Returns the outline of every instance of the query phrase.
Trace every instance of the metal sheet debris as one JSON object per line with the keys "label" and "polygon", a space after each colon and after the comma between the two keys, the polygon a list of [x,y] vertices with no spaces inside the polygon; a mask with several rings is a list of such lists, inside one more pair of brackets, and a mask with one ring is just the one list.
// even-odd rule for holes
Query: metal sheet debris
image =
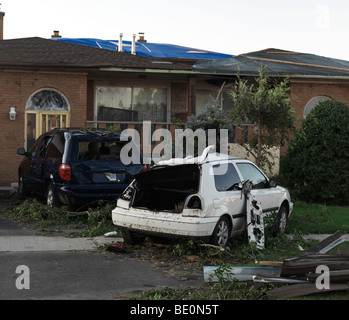
{"label": "metal sheet debris", "polygon": [[243,186],[243,190],[245,194],[246,200],[247,222],[247,230],[248,238],[249,242],[255,242],[258,249],[264,249],[265,242],[264,231],[264,223],[262,214],[263,214],[261,203],[254,197],[251,193],[252,184],[248,181],[246,181]]}
{"label": "metal sheet debris", "polygon": [[[286,259],[282,261],[260,261],[258,267],[232,267],[226,266],[222,267],[212,266],[204,266],[204,280],[207,282],[218,282],[220,277],[231,281],[235,279],[239,281],[253,281],[255,288],[260,288],[266,285],[273,284],[276,288],[266,291],[266,298],[271,300],[286,297],[291,297],[300,296],[331,291],[341,291],[349,289],[349,250],[339,251],[334,254],[326,254],[339,244],[343,242],[344,238],[339,231],[325,239],[312,248],[308,250],[300,256]],[[323,278],[323,274],[315,270],[322,265],[326,266],[329,271],[329,288],[318,288],[316,284],[319,277]]]}
{"label": "metal sheet debris", "polygon": [[[253,281],[253,277],[255,276],[272,277],[276,277],[280,276],[281,268],[279,267],[267,267],[260,266],[256,267],[225,267],[222,273],[223,278],[230,280],[235,279],[242,281],[249,281],[249,280]],[[218,282],[217,272],[221,271],[218,269],[222,267],[214,266],[203,266],[204,274],[204,278],[205,282]]]}

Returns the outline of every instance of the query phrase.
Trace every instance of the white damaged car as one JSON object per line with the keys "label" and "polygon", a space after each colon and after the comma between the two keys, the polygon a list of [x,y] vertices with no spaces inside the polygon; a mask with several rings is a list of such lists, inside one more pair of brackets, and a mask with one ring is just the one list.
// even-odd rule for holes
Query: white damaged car
{"label": "white damaged car", "polygon": [[261,203],[263,213],[278,212],[278,229],[281,231],[285,230],[287,221],[292,211],[293,207],[288,190],[280,186],[270,179],[251,161],[221,154],[209,153],[207,147],[201,157],[189,159],[173,159],[159,162],[150,169],[137,175],[118,200],[116,208],[112,212],[112,218],[114,225],[121,229],[126,242],[132,243],[136,234],[170,237],[199,239],[223,247],[227,244],[230,237],[240,234],[246,230],[246,202],[245,195],[242,191],[242,183],[248,179],[252,184],[251,194]]}

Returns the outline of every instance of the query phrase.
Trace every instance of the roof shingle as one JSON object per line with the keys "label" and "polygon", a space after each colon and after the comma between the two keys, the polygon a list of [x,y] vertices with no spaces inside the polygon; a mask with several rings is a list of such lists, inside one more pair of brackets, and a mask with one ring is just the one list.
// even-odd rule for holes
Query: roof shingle
{"label": "roof shingle", "polygon": [[170,62],[159,59],[138,56],[122,52],[114,52],[110,50],[95,48],[74,44],[64,42],[54,41],[37,37],[5,40],[0,40],[0,66],[22,66],[24,65],[29,66],[70,67],[90,68],[103,67],[135,68],[178,70],[191,70],[191,65],[180,61]]}

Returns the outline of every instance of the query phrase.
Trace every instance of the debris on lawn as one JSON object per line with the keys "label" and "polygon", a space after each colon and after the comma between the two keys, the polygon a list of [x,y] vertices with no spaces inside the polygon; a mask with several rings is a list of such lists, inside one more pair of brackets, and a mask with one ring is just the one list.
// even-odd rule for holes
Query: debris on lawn
{"label": "debris on lawn", "polygon": [[122,245],[117,243],[112,243],[114,244],[110,244],[107,248],[107,250],[115,253],[126,253],[127,251],[126,247]]}
{"label": "debris on lawn", "polygon": [[[253,281],[253,277],[257,275],[264,277],[280,277],[281,267],[268,267],[260,266],[258,267],[226,267],[223,274],[222,273],[223,278],[230,280],[235,279],[242,281]],[[218,282],[218,276],[216,271],[221,267],[211,266],[204,266],[204,280],[207,282]]]}
{"label": "debris on lawn", "polygon": [[247,225],[247,230],[248,238],[249,242],[253,242],[256,243],[256,247],[261,250],[264,249],[265,238],[264,233],[264,228],[263,213],[261,203],[251,194],[252,184],[250,181],[246,181],[243,186],[243,191],[246,197]]}
{"label": "debris on lawn", "polygon": [[106,237],[114,237],[118,235],[118,232],[116,231],[110,231],[112,232],[108,232],[103,235]]}
{"label": "debris on lawn", "polygon": [[265,292],[266,298],[271,300],[280,298],[300,296],[331,291],[341,291],[349,289],[349,254],[348,250],[339,251],[334,254],[327,253],[345,240],[340,231],[338,231],[297,257],[289,258],[282,261],[260,261],[258,267],[227,267],[203,266],[205,282],[218,282],[220,277],[229,280],[237,279],[239,281],[252,281],[256,289],[271,284],[276,287]]}

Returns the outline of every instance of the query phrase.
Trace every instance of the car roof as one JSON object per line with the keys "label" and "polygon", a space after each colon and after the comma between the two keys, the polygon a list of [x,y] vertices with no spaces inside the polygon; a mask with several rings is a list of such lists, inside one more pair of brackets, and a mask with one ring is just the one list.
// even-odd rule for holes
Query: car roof
{"label": "car roof", "polygon": [[[115,138],[115,137],[120,139],[120,141],[124,141],[126,142],[132,140],[129,136],[126,136],[106,129],[102,129],[86,128],[88,129],[80,128],[66,128],[62,129],[60,128],[56,128],[54,129],[49,131],[45,133],[45,135],[60,134],[68,133],[72,136],[74,136],[86,138],[91,138],[95,137],[100,138],[107,137],[105,138],[111,137]],[[121,138],[124,137],[124,139]]]}
{"label": "car roof", "polygon": [[203,152],[201,156],[195,157],[178,158],[174,158],[166,160],[162,160],[154,164],[156,165],[153,166],[173,166],[177,165],[194,164],[201,164],[208,163],[225,161],[230,160],[247,160],[245,161],[250,162],[249,160],[221,153],[209,153],[213,148],[213,146],[208,146]]}

